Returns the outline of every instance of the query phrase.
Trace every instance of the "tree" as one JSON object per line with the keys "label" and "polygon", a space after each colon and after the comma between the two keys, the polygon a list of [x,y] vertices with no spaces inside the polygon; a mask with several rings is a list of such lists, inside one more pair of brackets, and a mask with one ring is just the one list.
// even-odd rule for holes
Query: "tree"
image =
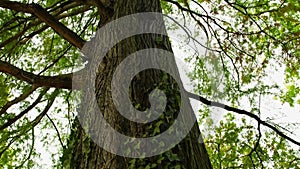
{"label": "tree", "polygon": [[[156,39],[160,37],[156,35],[141,35],[125,40],[119,44],[110,52],[106,56],[107,61],[101,65],[105,67],[98,76],[96,82],[99,81],[96,86],[96,90],[99,95],[106,95],[102,98],[97,98],[100,107],[103,107],[103,116],[107,116],[110,124],[115,126],[115,130],[126,132],[136,137],[149,136],[153,136],[156,129],[151,125],[155,125],[160,130],[165,130],[163,126],[172,122],[176,115],[180,101],[176,99],[178,94],[176,84],[168,75],[157,70],[150,70],[146,73],[141,73],[141,77],[132,82],[131,99],[139,105],[141,110],[147,108],[147,101],[142,93],[148,94],[149,90],[156,84],[161,88],[166,88],[166,91],[172,99],[167,101],[173,104],[167,109],[167,114],[163,115],[161,120],[157,120],[155,123],[147,125],[138,125],[122,119],[113,106],[109,106],[111,95],[106,94],[110,89],[110,81],[117,63],[127,55],[144,48],[164,48],[171,51],[170,45],[165,36],[162,40],[162,43],[157,44]],[[130,166],[135,168],[140,167],[166,167],[209,168],[211,167],[204,145],[194,141],[199,138],[200,134],[197,123],[196,123],[188,136],[179,144],[169,151],[163,154],[149,158],[142,159],[138,161],[119,156],[105,151],[90,140],[87,144],[86,142],[87,136],[80,128],[80,124],[76,126],[76,137],[71,139],[66,150],[63,160],[65,167],[70,168],[128,168]],[[161,12],[160,1],[152,1],[151,3],[147,1],[117,1],[114,3],[103,4],[95,1],[95,4],[98,9],[100,16],[100,25],[105,25],[107,22],[122,16],[139,12]],[[35,4],[29,5],[13,2],[6,1],[1,4],[5,7],[12,8],[21,6],[21,12],[31,12],[50,25],[58,33],[76,47],[81,48],[85,42],[75,33],[74,33],[65,26],[59,23],[40,6]],[[56,76],[55,79],[45,80],[50,77],[36,77],[32,73],[22,72],[18,68],[8,65],[13,69],[19,71],[15,74],[21,74],[21,80],[24,80],[35,85],[60,88],[72,88],[65,83],[70,84],[70,80],[71,76],[67,75]],[[4,124],[2,128],[3,129],[20,117],[17,115]],[[50,106],[54,99],[57,94],[57,90],[54,91],[55,95],[51,97]],[[38,117],[44,116],[47,111],[43,111]],[[165,76],[167,76],[164,81],[160,80]],[[168,144],[163,142],[159,144]],[[109,39],[109,35],[105,38]],[[61,79],[60,83],[57,79]],[[173,65],[176,65],[174,60]],[[189,116],[188,113],[184,116]],[[35,121],[41,120],[39,118]]]}
{"label": "tree", "polygon": [[[183,97],[179,90],[177,85],[170,75],[155,69],[147,69],[138,73],[131,83],[131,91],[128,92],[135,107],[141,110],[146,110],[150,105],[147,97],[153,89],[162,89],[168,98],[166,110],[160,119],[146,125],[131,122],[121,116],[111,101],[113,91],[112,82],[110,82],[117,67],[127,56],[137,51],[150,48],[157,48],[172,51],[167,38],[160,35],[136,35],[123,40],[108,52],[99,70],[100,74],[96,78],[96,85],[95,90],[98,96],[105,96],[97,99],[100,108],[106,121],[111,125],[119,132],[134,137],[151,137],[155,136],[157,131],[164,131],[172,124],[178,115],[177,113],[180,108],[181,100],[176,98]],[[138,160],[115,155],[100,148],[92,142],[84,143],[86,136],[82,131],[75,131],[83,134],[77,133],[75,137],[70,139],[69,152],[64,153],[71,158],[64,158],[64,164],[72,168],[148,168],[211,168],[210,162],[203,143],[197,141],[200,135],[197,123],[195,123],[190,133],[184,140],[169,151],[156,156],[145,158],[141,158]],[[161,12],[160,1],[138,1],[116,1],[112,9],[114,12],[110,16],[109,14],[101,15],[100,18],[107,18],[99,25],[105,25],[107,21],[114,20],[124,16],[141,12]],[[92,117],[91,121],[88,125],[88,130],[93,130],[93,133],[98,133],[106,127],[100,127],[96,126],[95,128],[91,127],[90,123],[98,123],[93,121],[95,117],[87,113],[93,105],[93,103],[89,103],[92,104],[83,110],[84,120],[87,116]],[[103,144],[111,144],[110,146],[115,148],[121,144],[127,145],[129,140],[119,143],[114,143],[117,138],[112,132],[105,132],[98,137],[109,137],[110,143],[106,142]],[[170,140],[159,141],[155,140],[158,147],[151,147],[158,149],[166,145]],[[108,33],[99,37],[107,39],[103,41],[106,43],[115,34],[107,32]],[[149,143],[137,142],[135,146],[147,147]],[[138,63],[137,58],[133,62],[129,62],[126,66],[131,67]],[[171,60],[165,63],[173,67],[176,65],[175,60]],[[193,114],[190,107],[185,114],[186,118],[191,118],[189,113]],[[120,88],[118,92],[127,91],[126,87]],[[93,90],[87,91],[85,95],[90,96]],[[127,29],[120,25],[118,30]],[[121,147],[122,152],[128,150]],[[122,83],[118,77],[118,83]],[[103,43],[101,47],[106,48]],[[154,22],[150,22],[150,27]],[[125,71],[131,71],[130,68]],[[173,134],[176,134],[175,128]],[[129,149],[130,152],[135,149]],[[141,61],[145,62],[146,58]],[[158,26],[163,26],[159,23]],[[158,65],[158,62],[153,63]],[[141,157],[145,155],[140,154]]]}
{"label": "tree", "polygon": [[[51,1],[34,3],[3,0],[0,4],[1,10],[0,46],[1,50],[0,73],[1,100],[0,123],[0,164],[8,168],[19,166],[29,168],[36,165],[33,161],[37,154],[34,146],[36,138],[36,128],[40,125],[39,130],[46,131],[52,128],[58,134],[54,138],[60,141],[62,155],[56,167],[77,168],[211,168],[218,168],[266,168],[270,167],[281,168],[298,168],[299,153],[289,147],[288,140],[299,147],[300,143],[285,132],[282,127],[260,117],[260,101],[253,99],[258,96],[273,95],[292,106],[299,103],[299,84],[299,47],[298,49],[299,19],[297,15],[298,3],[287,1],[282,2],[256,1],[247,2],[211,1],[158,1],[134,0],[130,1],[120,0],[115,1],[77,0]],[[116,130],[124,134],[135,137],[145,137],[154,136],[168,129],[178,115],[178,111],[188,96],[200,101],[205,105],[201,110],[201,124],[209,121],[209,110],[207,106],[214,106],[245,116],[241,123],[234,122],[236,115],[230,114],[215,129],[215,135],[211,134],[204,138],[212,162],[211,164],[204,145],[200,140],[201,136],[197,122],[193,126],[187,136],[170,150],[156,156],[136,159],[116,155],[101,148],[90,139],[75,116],[71,114],[76,108],[73,104],[80,93],[71,89],[80,88],[87,79],[73,79],[73,74],[81,74],[97,58],[83,58],[79,52],[97,29],[123,16],[140,12],[162,12],[169,14],[174,14],[180,11],[185,19],[196,24],[198,32],[203,32],[208,41],[205,46],[207,53],[205,60],[199,55],[190,56],[188,60],[194,64],[195,70],[191,75],[192,79],[197,80],[196,92],[214,100],[210,101],[201,96],[180,90],[181,83],[165,72],[155,69],[148,69],[139,73],[130,83],[130,98],[133,106],[140,111],[149,110],[151,101],[147,98],[153,89],[163,90],[167,97],[167,107],[163,115],[157,120],[145,125],[129,121],[120,115],[112,103],[111,80],[118,65],[129,55],[142,49],[155,48],[172,52],[170,41],[167,36],[155,34],[142,34],[126,38],[109,50],[99,66],[96,81],[97,100],[102,113],[111,126]],[[273,62],[286,65],[285,71],[287,90],[283,90],[277,85],[263,84],[263,78],[267,75],[266,70]],[[224,80],[220,82],[224,85],[224,93],[216,92],[214,82],[208,70],[207,63],[219,73],[224,75]],[[60,122],[59,114],[64,114],[72,127],[70,135],[63,135],[61,131],[68,122]],[[239,100],[244,97],[249,98],[251,110],[246,111],[236,107],[242,106]],[[184,113],[185,118],[195,118],[190,105]],[[164,66],[174,68],[174,72],[178,72],[174,59]],[[186,36],[198,44],[197,36],[191,36],[188,29]],[[90,110],[77,108],[81,117]],[[83,91],[83,97],[88,97],[93,91]],[[228,104],[215,103],[217,97]],[[159,148],[164,146],[168,141],[157,143]],[[87,64],[83,65],[80,59],[88,59]],[[111,38],[112,34],[105,34],[103,38]],[[179,25],[174,21],[175,25],[185,29],[184,25]],[[102,128],[91,128],[97,132]],[[257,81],[255,87],[250,86]],[[118,146],[111,142],[112,147]],[[162,23],[162,18],[156,20]],[[131,63],[132,68],[137,63]],[[275,57],[282,54],[282,58]],[[257,129],[253,128],[257,122]],[[45,145],[49,138],[45,138]],[[20,158],[22,154],[27,158]],[[261,131],[266,128],[271,130]],[[143,145],[137,145],[136,149]],[[248,120],[253,119],[255,123]],[[23,150],[24,145],[27,149]]]}

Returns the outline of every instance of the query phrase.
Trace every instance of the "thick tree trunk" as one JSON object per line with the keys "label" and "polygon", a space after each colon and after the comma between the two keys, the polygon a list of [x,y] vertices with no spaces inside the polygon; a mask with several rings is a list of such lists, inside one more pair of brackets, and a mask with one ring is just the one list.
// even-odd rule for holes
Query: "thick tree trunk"
{"label": "thick tree trunk", "polygon": [[[143,111],[150,107],[148,96],[153,89],[158,88],[164,91],[167,97],[167,104],[165,112],[156,120],[150,123],[144,124],[132,122],[122,116],[116,109],[112,102],[111,85],[111,81],[114,72],[119,64],[129,55],[143,49],[155,48],[172,51],[168,38],[164,36],[155,34],[141,34],[125,39],[112,48],[107,54],[99,67],[99,73],[96,80],[96,93],[99,107],[106,120],[116,131],[129,136],[138,138],[143,137],[149,137],[157,135],[157,127],[161,133],[169,128],[174,122],[180,109],[182,98],[187,102],[189,100],[181,95],[179,87],[181,82],[176,81],[168,74],[160,70],[154,69],[148,69],[139,73],[131,82],[130,91],[130,98],[134,106],[141,111]],[[101,148],[90,139],[81,127],[77,120],[74,124],[74,129],[71,134],[68,144],[68,149],[65,150],[62,159],[64,167],[69,168],[102,169],[150,168],[175,168],[198,169],[207,169],[212,168],[204,144],[198,140],[201,136],[196,120],[189,133],[181,142],[162,154],[150,157],[134,159],[113,154]],[[142,12],[161,12],[160,0],[117,0],[110,4],[112,12],[111,15],[102,12],[102,18],[107,18],[102,20],[101,26],[112,20],[131,14]],[[188,103],[189,107],[184,114],[187,118],[195,118],[190,105]],[[174,57],[172,61],[165,66],[173,66],[176,74],[178,74]],[[114,146],[122,147],[122,145],[114,145],[113,141],[107,144]],[[107,37],[102,37],[109,40],[109,34]],[[158,43],[157,39],[160,39]]]}

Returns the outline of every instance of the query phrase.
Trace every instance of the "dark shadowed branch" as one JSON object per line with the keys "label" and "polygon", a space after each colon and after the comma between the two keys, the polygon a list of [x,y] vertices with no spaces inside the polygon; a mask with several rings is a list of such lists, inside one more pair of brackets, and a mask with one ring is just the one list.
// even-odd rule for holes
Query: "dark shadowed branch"
{"label": "dark shadowed branch", "polygon": [[[50,87],[66,89],[71,89],[76,86],[80,86],[80,82],[79,78],[77,84],[72,84],[73,73],[55,76],[40,76],[23,70],[18,68],[17,67],[6,62],[0,61],[0,72],[2,72],[11,75],[20,80],[36,86],[45,87]],[[77,72],[78,73],[81,71]]]}

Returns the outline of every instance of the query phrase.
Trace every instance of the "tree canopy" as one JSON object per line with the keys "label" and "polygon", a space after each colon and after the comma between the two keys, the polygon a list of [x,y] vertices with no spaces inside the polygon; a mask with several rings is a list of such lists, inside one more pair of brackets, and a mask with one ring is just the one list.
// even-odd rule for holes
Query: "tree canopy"
{"label": "tree canopy", "polygon": [[[189,93],[190,97],[202,102],[198,113],[200,130],[204,133],[204,141],[214,168],[300,168],[300,148],[298,123],[283,124],[274,117],[288,115],[287,109],[292,110],[299,116],[300,98],[300,2],[289,0],[260,1],[256,0],[249,1],[237,0],[233,1],[223,0],[161,0],[164,14],[177,17],[181,22],[174,21],[166,23],[168,30],[184,30],[182,35],[183,43],[178,45],[186,51],[186,56],[182,56],[194,69],[188,74],[194,85],[194,91]],[[46,152],[52,154],[53,161],[48,161],[49,166],[61,168],[60,158],[67,146],[67,140],[72,129],[72,124],[76,115],[77,101],[80,91],[72,90],[72,76],[74,72],[80,72],[88,62],[80,52],[85,42],[89,40],[97,30],[101,19],[99,14],[109,1],[84,0],[55,0],[43,1],[23,0],[15,1],[1,0],[0,5],[0,133],[0,166],[7,168],[37,168],[46,165],[39,162],[45,156],[45,152],[41,154],[39,148],[46,147]],[[223,111],[225,115],[217,124],[212,114]],[[211,107],[220,107],[213,113]],[[266,103],[269,109],[262,108]],[[195,50],[185,46],[195,47]],[[282,110],[277,109],[282,106]],[[194,26],[192,30],[190,25]]]}

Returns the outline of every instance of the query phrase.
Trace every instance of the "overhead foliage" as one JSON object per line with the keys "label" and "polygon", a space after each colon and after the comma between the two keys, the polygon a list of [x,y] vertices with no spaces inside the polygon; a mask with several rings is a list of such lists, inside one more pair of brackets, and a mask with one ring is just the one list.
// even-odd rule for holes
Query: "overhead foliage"
{"label": "overhead foliage", "polygon": [[[194,24],[196,28],[194,35],[186,34],[182,37],[201,45],[203,49],[186,56],[186,61],[193,65],[193,70],[190,74],[190,78],[195,82],[195,94],[190,96],[204,103],[199,112],[199,119],[200,129],[206,133],[204,140],[214,168],[300,168],[300,143],[291,132],[300,124],[283,125],[274,123],[272,118],[263,118],[267,116],[274,117],[272,106],[270,112],[262,112],[261,105],[264,99],[271,98],[275,104],[283,104],[293,107],[300,106],[300,2],[291,0],[265,1],[254,0],[250,1],[206,0],[161,0],[163,11],[167,15],[178,16],[186,22]],[[37,161],[45,154],[40,154],[38,142],[49,149],[53,156],[53,160],[50,165],[54,167],[60,168],[59,158],[67,146],[67,138],[76,114],[75,102],[79,92],[70,90],[72,86],[71,82],[72,74],[84,68],[85,58],[80,54],[80,50],[85,42],[90,39],[97,29],[100,17],[94,1],[70,0],[35,1],[29,0],[9,1],[3,0],[0,3],[0,146],[0,166],[7,168],[22,168],[43,167]],[[216,102],[226,103],[223,107],[227,115],[217,124],[212,123],[209,106]],[[175,22],[166,24],[169,29],[188,29],[185,25],[179,25]],[[54,152],[50,150],[51,146],[56,147]],[[205,39],[206,43],[201,43],[201,38]]]}

